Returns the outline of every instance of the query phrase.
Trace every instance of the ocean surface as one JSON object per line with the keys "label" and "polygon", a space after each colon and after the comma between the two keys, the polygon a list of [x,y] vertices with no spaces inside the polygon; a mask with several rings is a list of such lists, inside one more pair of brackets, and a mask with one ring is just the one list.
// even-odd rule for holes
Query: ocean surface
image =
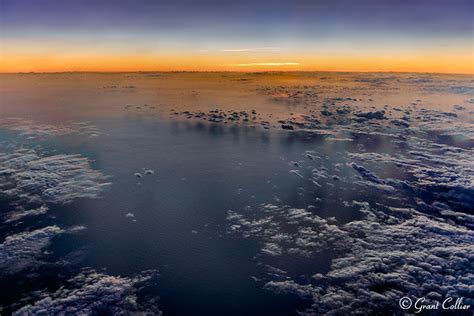
{"label": "ocean surface", "polygon": [[463,298],[465,303],[474,304],[474,151],[474,78],[467,76],[414,74],[297,73],[293,74],[174,73],[80,74],[21,74],[0,76],[0,301],[1,314],[81,313],[102,314],[127,314],[135,312],[169,315],[290,315],[332,312],[400,312],[399,299],[405,296],[437,301],[449,296]]}

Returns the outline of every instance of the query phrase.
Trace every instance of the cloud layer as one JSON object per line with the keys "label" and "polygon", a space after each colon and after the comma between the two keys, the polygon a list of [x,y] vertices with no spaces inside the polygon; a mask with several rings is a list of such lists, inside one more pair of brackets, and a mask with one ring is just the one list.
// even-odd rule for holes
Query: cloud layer
{"label": "cloud layer", "polygon": [[94,198],[98,196],[109,183],[104,181],[108,179],[98,171],[91,168],[89,160],[79,155],[58,155],[44,156],[32,149],[19,149],[11,153],[0,153],[0,176],[2,183],[0,186],[0,194],[10,197],[23,200],[32,203],[68,203],[78,198]]}
{"label": "cloud layer", "polygon": [[53,225],[27,232],[23,232],[13,235],[7,236],[2,244],[0,244],[0,271],[10,273],[14,273],[30,267],[36,264],[36,259],[41,256],[44,250],[49,246],[52,239],[56,236],[66,232],[58,226]]}
{"label": "cloud layer", "polygon": [[52,293],[44,292],[42,298],[30,305],[25,306],[15,312],[14,315],[34,315],[67,314],[94,315],[98,314],[117,315],[145,314],[158,315],[162,315],[157,307],[156,301],[152,299],[148,301],[140,300],[137,296],[140,287],[144,286],[148,282],[156,275],[156,271],[146,271],[134,277],[129,277],[113,276],[97,272],[92,269],[85,269],[76,276],[67,281],[67,285]]}
{"label": "cloud layer", "polygon": [[[474,304],[474,215],[474,176],[472,160],[473,150],[465,142],[471,135],[472,128],[458,119],[456,113],[414,108],[408,110],[394,109],[387,106],[384,110],[371,111],[354,107],[344,107],[339,104],[353,100],[335,99],[321,111],[321,116],[295,116],[281,123],[296,126],[308,135],[321,131],[326,140],[340,140],[351,143],[330,158],[322,147],[301,153],[304,159],[289,162],[289,173],[298,181],[310,184],[296,190],[295,194],[314,194],[314,205],[297,208],[277,202],[269,203],[239,211],[227,210],[227,231],[231,236],[255,240],[260,246],[255,258],[263,274],[254,278],[264,288],[276,293],[295,294],[308,302],[308,307],[300,312],[307,315],[395,313],[401,312],[397,302],[402,297],[425,297],[429,302],[442,301],[448,297],[463,297],[466,304]],[[309,102],[315,97],[310,93],[315,89],[302,87],[299,93],[281,86],[279,91],[262,90],[262,92],[301,102]],[[339,209],[334,215],[352,214],[348,222],[327,216],[326,208]],[[461,141],[448,144],[439,141],[438,136],[457,136]],[[318,193],[337,190],[338,195],[319,198]],[[339,122],[326,131],[321,121]],[[385,141],[385,147],[371,146]],[[338,201],[340,197],[346,198],[340,207]],[[321,260],[328,260],[328,266],[321,264]],[[373,83],[383,85],[383,80]]]}
{"label": "cloud layer", "polygon": [[61,136],[73,134],[78,134],[92,137],[96,137],[100,135],[99,129],[94,125],[89,122],[70,122],[66,124],[54,125],[53,124],[39,123],[31,120],[27,120],[20,118],[2,118],[0,121],[0,128],[4,128],[18,133],[23,136],[27,137],[30,139],[35,139],[53,136]]}

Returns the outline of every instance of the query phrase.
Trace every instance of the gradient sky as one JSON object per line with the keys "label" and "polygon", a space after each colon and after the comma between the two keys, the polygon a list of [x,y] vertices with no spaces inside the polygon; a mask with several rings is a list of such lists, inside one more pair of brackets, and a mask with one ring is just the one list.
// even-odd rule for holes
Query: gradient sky
{"label": "gradient sky", "polygon": [[193,0],[16,0],[0,0],[0,72],[35,71],[110,71],[161,70],[239,70],[243,71],[268,70],[398,71],[474,73],[474,1],[470,0],[303,0],[231,0]]}

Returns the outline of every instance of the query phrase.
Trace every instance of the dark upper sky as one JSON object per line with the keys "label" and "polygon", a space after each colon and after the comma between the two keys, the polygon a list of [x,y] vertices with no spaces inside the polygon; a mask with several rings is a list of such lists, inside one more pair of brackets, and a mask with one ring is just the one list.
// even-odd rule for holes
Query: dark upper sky
{"label": "dark upper sky", "polygon": [[[335,54],[343,52],[361,54],[431,50],[444,52],[451,48],[451,52],[472,53],[474,25],[474,1],[470,0],[358,0],[296,1],[266,0],[215,1],[167,0],[75,0],[1,0],[1,13],[2,41],[6,54],[33,45],[33,49],[48,53],[67,54],[67,47],[74,48],[75,53],[93,54],[93,47],[97,47],[102,54],[135,53],[158,54],[174,52],[231,52],[264,53],[282,56],[282,52],[290,56],[314,54]],[[251,60],[246,56],[243,61]]]}
{"label": "dark upper sky", "polygon": [[390,0],[344,0],[308,1],[254,0],[224,1],[203,0],[199,1],[185,0],[172,1],[132,0],[79,0],[75,1],[55,0],[1,0],[3,25],[10,31],[24,30],[33,27],[54,29],[59,27],[73,30],[91,27],[145,29],[154,28],[175,29],[202,28],[206,30],[221,28],[225,30],[246,31],[253,29],[258,37],[259,30],[268,32],[275,27],[280,30],[291,29],[321,32],[320,28],[329,30],[340,29],[359,31],[410,31],[428,34],[472,35],[473,27],[474,1],[468,0]]}

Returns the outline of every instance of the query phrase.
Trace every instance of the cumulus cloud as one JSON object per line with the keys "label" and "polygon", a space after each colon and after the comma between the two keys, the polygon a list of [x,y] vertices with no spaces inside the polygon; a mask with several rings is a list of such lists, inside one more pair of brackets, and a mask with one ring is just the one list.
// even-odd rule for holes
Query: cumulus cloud
{"label": "cumulus cloud", "polygon": [[31,139],[41,138],[49,136],[62,136],[72,134],[79,134],[94,137],[99,136],[100,133],[97,127],[89,122],[70,122],[66,124],[60,124],[56,125],[52,124],[40,123],[31,120],[27,120],[20,118],[4,118],[0,120],[0,128],[2,128],[17,132]]}
{"label": "cumulus cloud", "polygon": [[35,208],[25,209],[24,206],[19,206],[14,210],[10,212],[8,212],[5,216],[5,223],[9,223],[13,222],[18,221],[27,217],[35,216],[39,215],[46,214],[49,209],[46,205],[42,205],[40,206]]}
{"label": "cumulus cloud", "polygon": [[278,206],[270,204],[263,204],[256,212],[252,213],[250,218],[241,214],[232,211],[228,211],[229,233],[235,234],[239,234],[245,237],[259,237],[262,242],[261,255],[278,256],[293,254],[308,257],[323,250],[333,244],[338,244],[342,247],[346,238],[335,224],[336,222],[334,218],[324,219],[316,215],[305,209],[292,208],[288,206]]}
{"label": "cumulus cloud", "polygon": [[284,207],[273,208],[266,221],[259,221],[262,212],[253,212],[249,217],[234,213],[228,219],[232,225],[239,225],[241,229],[230,233],[244,233],[260,241],[262,246],[260,260],[265,262],[267,257],[282,256],[296,260],[295,254],[312,256],[316,253],[330,250],[338,254],[332,261],[329,271],[313,275],[309,281],[300,281],[301,270],[296,276],[285,273],[268,273],[263,288],[279,293],[292,293],[313,302],[311,307],[305,311],[306,314],[339,313],[366,313],[398,311],[398,301],[402,296],[427,297],[434,300],[449,296],[467,298],[466,303],[472,303],[474,275],[474,234],[471,230],[446,220],[431,216],[409,208],[391,208],[383,206],[372,208],[369,203],[353,201],[352,205],[358,207],[364,218],[341,225],[333,220],[323,219],[307,210]]}
{"label": "cumulus cloud", "polygon": [[7,236],[2,244],[0,244],[0,271],[8,273],[14,273],[35,265],[38,257],[40,257],[51,241],[54,237],[65,232],[62,228],[54,225],[35,230],[28,232],[23,232],[13,235]]}
{"label": "cumulus cloud", "polygon": [[[47,249],[56,237],[65,234],[76,234],[81,232],[86,228],[80,225],[63,228],[56,225],[49,226],[28,231],[24,231],[6,236],[4,240],[0,245],[0,273],[5,275],[17,273],[25,269],[33,268],[44,265],[45,263],[42,257],[47,254]],[[54,264],[60,264],[67,263],[67,260],[60,260]]]}
{"label": "cumulus cloud", "polygon": [[474,170],[472,160],[473,150],[459,148],[433,142],[415,137],[410,137],[406,143],[414,150],[409,150],[406,156],[394,156],[386,154],[370,153],[350,153],[349,157],[366,163],[391,164],[403,167],[403,171],[413,177],[406,181],[397,181],[393,179],[381,179],[364,167],[354,162],[350,164],[363,178],[367,180],[366,185],[378,185],[391,186],[393,191],[393,186],[409,187],[412,192],[405,190],[404,193],[421,197],[426,196],[439,201],[447,203],[451,207],[467,212],[474,209]]}
{"label": "cumulus cloud", "polygon": [[[355,172],[354,178],[345,182],[381,191],[387,194],[384,202],[371,203],[364,201],[346,202],[346,207],[357,208],[362,217],[342,225],[333,219],[317,216],[312,208],[299,209],[288,206],[263,205],[257,210],[243,213],[231,212],[228,217],[230,234],[256,239],[261,245],[257,259],[261,265],[279,263],[266,273],[266,277],[255,279],[266,289],[279,293],[290,293],[298,295],[313,303],[304,313],[308,314],[341,313],[355,313],[366,314],[388,312],[399,312],[398,301],[402,296],[425,297],[430,300],[441,300],[447,297],[465,297],[465,303],[473,304],[474,260],[474,248],[473,217],[470,213],[474,205],[474,175],[472,165],[472,149],[451,146],[409,134],[403,137],[380,130],[377,135],[393,138],[393,144],[401,144],[405,150],[383,153],[360,150],[345,154],[346,164],[340,164],[334,170],[347,173],[347,166]],[[293,274],[290,269],[285,270],[285,261],[316,259],[317,255],[328,251],[335,254],[328,271],[319,272],[311,276],[303,274],[310,272],[299,270]],[[319,164],[317,168],[307,167],[312,171],[309,179],[318,189],[326,185],[325,180],[331,177],[328,169],[321,166],[323,159],[314,152],[304,152],[305,156],[313,163]],[[346,129],[356,131],[373,130],[375,125],[354,124]],[[384,167],[399,169],[399,178],[388,178],[383,171]],[[421,124],[411,130],[418,132],[432,132],[431,127]],[[436,113],[441,118],[453,118],[451,114]],[[274,269],[282,271],[275,274]],[[398,206],[389,206],[393,202]],[[281,258],[275,262],[274,257]]]}
{"label": "cumulus cloud", "polygon": [[[359,110],[355,105],[352,113],[369,113],[343,124],[332,124],[332,134],[342,138],[351,135],[354,143],[352,149],[339,154],[337,166],[326,160],[323,152],[307,151],[303,153],[307,159],[307,172],[289,171],[313,183],[315,192],[327,190],[329,180],[337,176],[356,200],[343,202],[343,206],[355,214],[349,222],[341,223],[332,218],[319,217],[317,207],[295,208],[290,206],[266,204],[255,209],[242,212],[228,211],[228,234],[255,239],[260,245],[256,259],[260,266],[268,267],[265,276],[256,278],[264,288],[275,292],[296,294],[311,302],[311,307],[305,310],[304,314],[352,314],[399,313],[398,301],[402,296],[419,297],[440,301],[447,297],[463,297],[466,304],[474,304],[474,234],[472,230],[474,221],[474,175],[472,146],[463,140],[472,136],[472,128],[458,119],[455,113],[415,108],[393,111],[389,107],[381,114]],[[302,103],[311,97],[302,86],[297,92],[289,89],[264,91],[269,94],[281,93]],[[309,268],[292,269],[295,264],[307,265],[327,255],[331,263],[326,271],[314,264],[317,274]],[[365,146],[362,139],[365,135],[378,139],[391,149]],[[439,141],[438,136],[462,136],[448,145]],[[315,117],[302,117],[301,128],[309,128]],[[328,107],[325,113],[333,117],[338,112]],[[379,190],[383,199],[376,197],[366,200]],[[378,78],[373,82],[386,84],[388,80]],[[394,122],[393,113],[402,113],[400,117]],[[313,129],[324,128],[316,125]]]}
{"label": "cumulus cloud", "polygon": [[33,203],[42,203],[46,202],[55,203],[68,203],[75,199],[84,197],[93,198],[97,197],[109,183],[105,182],[107,178],[98,171],[91,168],[89,160],[79,155],[60,155],[44,156],[31,149],[19,149],[12,153],[0,153],[0,179],[3,181],[0,185],[0,194]]}
{"label": "cumulus cloud", "polygon": [[427,297],[433,299],[440,299],[448,296],[472,298],[472,292],[474,253],[472,246],[474,235],[472,231],[425,215],[413,210],[406,210],[409,215],[408,219],[401,219],[395,214],[390,215],[393,223],[383,219],[386,213],[376,214],[364,220],[351,222],[341,227],[344,232],[352,237],[351,247],[349,252],[333,260],[330,271],[326,274],[314,275],[315,280],[312,309],[318,313],[333,312],[354,312],[367,313],[398,310],[397,303],[401,296]]}
{"label": "cumulus cloud", "polygon": [[[325,191],[330,184],[326,181],[337,176],[356,200],[344,202],[345,207],[356,213],[348,223],[340,223],[334,219],[318,216],[316,207],[294,208],[290,206],[266,204],[255,209],[242,212],[228,211],[228,234],[255,239],[260,245],[256,259],[260,266],[268,267],[265,276],[256,278],[264,288],[279,293],[290,293],[298,295],[313,303],[304,313],[317,315],[326,313],[345,314],[399,313],[398,301],[402,296],[425,297],[429,300],[441,300],[447,297],[465,297],[464,302],[472,305],[474,301],[474,247],[473,219],[474,203],[474,175],[472,146],[466,140],[472,138],[472,127],[465,123],[455,113],[415,108],[392,110],[388,105],[383,113],[363,111],[355,105],[352,112],[337,111],[338,99],[324,111],[326,115],[336,119],[336,113],[354,118],[342,124],[331,125],[333,135],[343,138],[351,134],[354,143],[350,150],[340,153],[337,166],[325,161],[324,153],[314,150],[303,153],[309,164],[304,173],[294,169],[288,171],[313,183],[315,192]],[[272,96],[279,95],[304,103],[312,98],[305,87],[280,87],[261,91]],[[329,269],[315,273],[303,268],[294,270],[291,265],[300,264],[304,266],[327,254],[330,261]],[[324,126],[312,125],[316,120],[314,116],[301,117],[295,126],[318,131]],[[376,146],[364,146],[363,137],[376,137],[387,146],[380,152]],[[363,200],[379,191],[384,194],[383,199],[375,197],[369,201]],[[389,80],[378,78],[370,81],[385,85]],[[440,142],[438,137],[458,137],[448,140],[449,144]]]}
{"label": "cumulus cloud", "polygon": [[16,311],[13,315],[55,315],[59,314],[92,315],[100,314],[117,315],[145,314],[152,315],[162,315],[158,308],[156,298],[152,298],[145,300],[140,300],[138,296],[141,287],[144,287],[158,273],[155,271],[146,271],[134,277],[129,277],[113,276],[98,272],[92,269],[86,269],[68,281],[66,286],[61,287],[54,293],[43,293],[43,297],[39,300]]}

